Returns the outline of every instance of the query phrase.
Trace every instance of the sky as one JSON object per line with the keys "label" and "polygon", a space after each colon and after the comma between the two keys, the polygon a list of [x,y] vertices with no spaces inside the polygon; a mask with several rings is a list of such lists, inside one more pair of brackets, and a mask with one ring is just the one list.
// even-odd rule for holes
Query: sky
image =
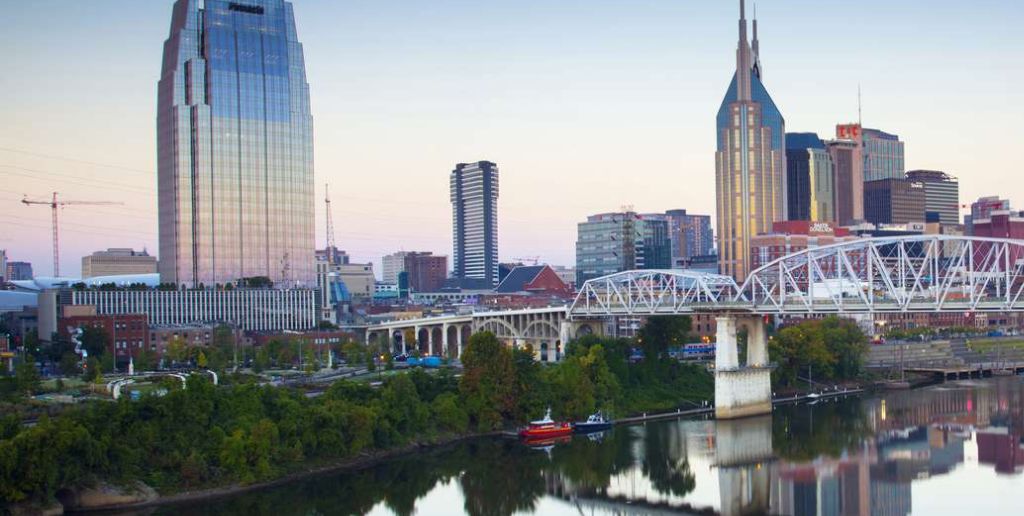
{"label": "sky", "polygon": [[[451,255],[451,212],[447,176],[456,163],[487,159],[500,165],[499,248],[501,260],[525,259],[572,266],[577,224],[588,215],[630,206],[643,213],[683,208],[693,213],[714,213],[715,115],[735,66],[738,2],[725,0],[294,0],[298,36],[304,47],[313,114],[318,248],[324,243],[324,184],[330,184],[336,243],[358,261],[374,261],[396,250],[425,250]],[[48,198],[54,190],[67,200],[122,202],[112,206],[69,206],[61,211],[61,273],[77,275],[82,255],[110,247],[157,248],[155,107],[162,48],[169,31],[172,0],[0,0],[0,245],[10,260],[32,261],[38,276],[53,272],[49,207],[22,205],[21,197]],[[944,170],[960,178],[962,204],[985,195],[1001,195],[1024,209],[1024,189],[1019,161],[1024,104],[1015,85],[1024,84],[1024,47],[1017,28],[1024,18],[1024,3],[1017,0],[858,0],[761,0],[757,5],[764,82],[785,117],[787,131],[833,136],[835,124],[857,120],[857,85],[861,85],[863,125],[897,133],[906,143],[906,167]]]}

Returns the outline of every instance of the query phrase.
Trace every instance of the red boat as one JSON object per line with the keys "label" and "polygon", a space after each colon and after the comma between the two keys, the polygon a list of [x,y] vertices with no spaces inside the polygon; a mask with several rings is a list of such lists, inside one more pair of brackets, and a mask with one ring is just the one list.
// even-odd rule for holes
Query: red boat
{"label": "red boat", "polygon": [[573,432],[572,424],[567,422],[554,422],[550,416],[550,407],[546,413],[543,419],[530,422],[528,427],[520,431],[519,436],[527,440],[534,440],[549,439],[557,437],[571,435]]}

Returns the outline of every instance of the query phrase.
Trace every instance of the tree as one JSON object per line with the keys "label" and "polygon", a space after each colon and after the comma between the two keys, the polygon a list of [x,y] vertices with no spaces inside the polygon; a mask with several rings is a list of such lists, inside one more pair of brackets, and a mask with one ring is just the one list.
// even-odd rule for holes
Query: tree
{"label": "tree", "polygon": [[647,321],[638,334],[637,339],[644,351],[646,359],[658,359],[670,347],[676,347],[686,344],[692,324],[689,316],[669,315],[647,317]]}
{"label": "tree", "polygon": [[59,369],[62,375],[67,376],[73,376],[81,373],[81,370],[79,366],[80,358],[74,352],[66,352],[61,356],[59,364]]}
{"label": "tree", "polygon": [[139,350],[134,358],[134,366],[136,372],[156,370],[156,357],[148,348],[144,347]]}
{"label": "tree", "polygon": [[100,360],[94,356],[89,356],[86,362],[85,370],[82,378],[86,381],[102,381],[102,368]]}
{"label": "tree", "polygon": [[111,338],[107,331],[102,327],[84,326],[80,338],[82,344],[82,348],[89,352],[90,356],[100,357],[108,351],[111,342]]}
{"label": "tree", "polygon": [[351,365],[357,364],[366,362],[365,361],[366,348],[362,345],[354,341],[347,341],[342,347],[342,353],[347,363]]}
{"label": "tree", "polygon": [[28,361],[22,361],[15,369],[15,375],[14,377],[16,390],[26,396],[31,395],[39,390],[40,384],[40,375],[34,364]]}
{"label": "tree", "polygon": [[196,360],[197,367],[205,369],[207,367],[208,363],[206,355],[203,350],[199,350]]}
{"label": "tree", "polygon": [[471,418],[479,430],[489,430],[498,428],[504,419],[514,414],[518,404],[515,376],[515,369],[511,352],[490,332],[483,332],[472,335],[462,357],[464,370],[459,389]]}
{"label": "tree", "polygon": [[175,335],[169,340],[166,346],[165,356],[174,362],[182,362],[186,360],[188,352],[188,347],[184,339],[180,336]]}

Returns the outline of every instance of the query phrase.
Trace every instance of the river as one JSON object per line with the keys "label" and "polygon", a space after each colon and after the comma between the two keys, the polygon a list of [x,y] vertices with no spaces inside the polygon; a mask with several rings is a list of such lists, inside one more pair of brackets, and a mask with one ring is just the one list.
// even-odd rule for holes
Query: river
{"label": "river", "polygon": [[913,391],[894,392],[775,408],[773,415],[732,421],[686,419],[622,426],[599,436],[578,436],[547,448],[531,448],[508,438],[478,439],[383,462],[359,472],[331,474],[219,500],[157,508],[151,514],[303,515],[322,514],[479,515],[533,514],[550,515],[664,514],[668,513],[894,515],[917,514],[1019,514],[1024,504],[1024,381],[1014,378],[953,382]]}

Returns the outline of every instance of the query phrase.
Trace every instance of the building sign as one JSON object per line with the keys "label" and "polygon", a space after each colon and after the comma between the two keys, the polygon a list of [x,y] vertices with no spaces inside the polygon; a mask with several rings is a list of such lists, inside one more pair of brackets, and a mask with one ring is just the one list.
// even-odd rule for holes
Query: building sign
{"label": "building sign", "polygon": [[824,222],[815,222],[810,225],[808,229],[808,233],[820,233],[833,234],[834,230],[831,224]]}
{"label": "building sign", "polygon": [[836,126],[836,135],[837,139],[861,140],[861,128],[860,124],[841,124]]}

